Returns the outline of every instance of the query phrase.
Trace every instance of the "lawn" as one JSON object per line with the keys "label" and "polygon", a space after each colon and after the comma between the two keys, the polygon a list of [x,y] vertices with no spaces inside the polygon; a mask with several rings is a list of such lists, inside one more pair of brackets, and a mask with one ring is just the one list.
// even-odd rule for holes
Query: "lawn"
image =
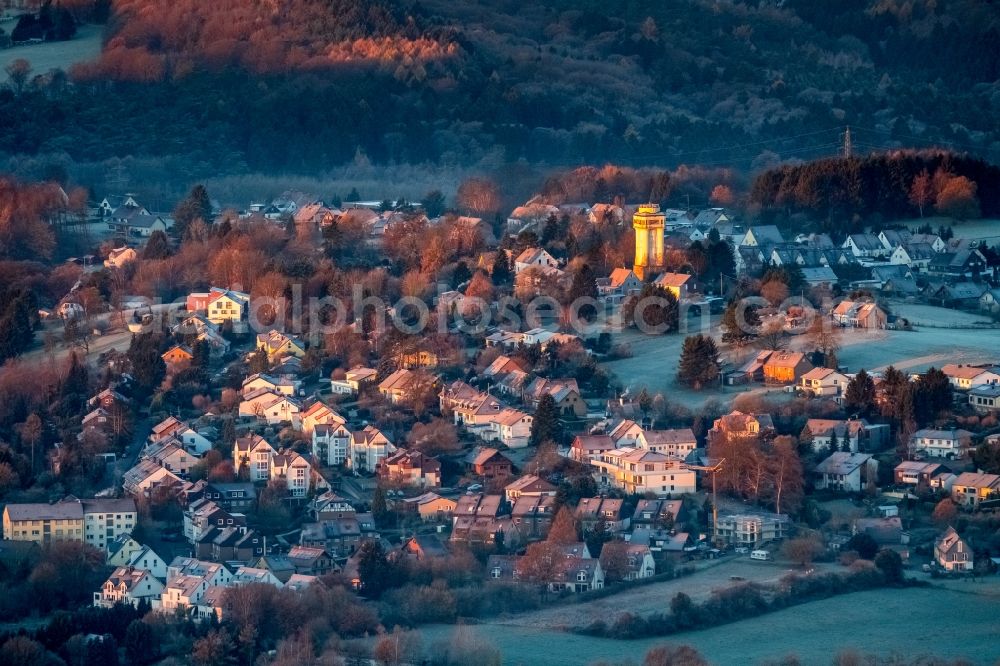
{"label": "lawn", "polygon": [[[648,648],[667,642],[693,645],[714,664],[759,664],[795,653],[803,664],[829,665],[837,651],[849,648],[884,656],[895,652],[909,658],[930,654],[951,658],[963,657],[973,664],[993,664],[1000,656],[1000,642],[996,637],[996,619],[1000,609],[1000,581],[994,579],[990,585],[969,583],[967,590],[930,588],[888,589],[850,594],[806,604],[729,625],[657,639],[626,641],[580,636],[534,627],[485,623],[472,629],[497,645],[503,654],[503,664],[532,664],[560,666],[587,664],[602,660],[616,663],[627,659],[639,664]],[[422,630],[427,645],[450,636],[453,626],[431,626]]]}
{"label": "lawn", "polygon": [[[69,41],[22,45],[0,51],[0,71],[4,70],[9,64],[18,59],[24,59],[31,63],[33,74],[42,74],[57,68],[66,71],[75,63],[93,59],[100,55],[102,27],[93,25],[82,25],[73,39]],[[7,78],[7,73],[3,71],[0,77],[4,82]]]}
{"label": "lawn", "polygon": [[988,219],[970,220],[959,222],[947,217],[928,217],[903,220],[894,220],[890,224],[900,224],[914,231],[924,224],[929,224],[936,231],[939,226],[952,226],[956,238],[966,238],[972,240],[985,240],[992,245],[1000,241],[1000,220],[994,219]]}
{"label": "lawn", "polygon": [[[932,366],[939,367],[946,363],[981,363],[996,362],[998,331],[994,329],[918,327],[912,331],[846,329],[842,331],[842,348],[838,355],[839,362],[853,372],[860,369],[879,370],[891,365],[913,372],[921,372]],[[738,395],[749,392],[764,394],[770,392],[773,399],[788,397],[778,388],[768,388],[761,385],[716,387],[698,392],[677,385],[676,374],[684,334],[646,336],[632,329],[614,335],[614,343],[626,343],[631,347],[632,357],[603,363],[633,395],[643,386],[654,394],[662,392],[669,401],[695,410],[711,399],[728,404]],[[986,318],[976,314],[925,305],[893,304],[893,310],[929,326],[972,326],[977,322],[988,322]],[[808,350],[809,344],[804,336],[788,339],[788,346],[795,350]],[[724,359],[729,351],[719,343]],[[749,356],[753,349],[744,352],[741,358]],[[713,333],[718,341],[718,329]]]}

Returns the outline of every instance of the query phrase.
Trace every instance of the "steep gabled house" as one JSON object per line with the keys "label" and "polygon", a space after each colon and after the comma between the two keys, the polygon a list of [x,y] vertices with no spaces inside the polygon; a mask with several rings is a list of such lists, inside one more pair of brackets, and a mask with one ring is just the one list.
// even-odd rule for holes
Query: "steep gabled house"
{"label": "steep gabled house", "polygon": [[441,465],[437,460],[417,451],[409,451],[400,449],[379,463],[377,471],[378,477],[385,483],[414,488],[435,488],[440,487],[441,472]]}
{"label": "steep gabled house", "polygon": [[934,558],[938,566],[947,571],[972,571],[974,567],[974,557],[972,549],[967,544],[958,534],[953,527],[949,526],[945,532],[935,540],[934,549]]}
{"label": "steep gabled house", "polygon": [[623,499],[600,497],[580,498],[574,513],[575,518],[585,533],[594,531],[600,525],[602,530],[608,533],[617,534],[624,532],[629,528],[632,513],[626,513]]}
{"label": "steep gabled house", "polygon": [[117,568],[105,582],[99,591],[94,593],[93,605],[97,607],[110,608],[118,604],[125,604],[137,607],[143,600],[152,604],[154,600],[158,601],[164,589],[164,584],[154,576],[150,571],[129,566]]}
{"label": "steep gabled house", "polygon": [[485,479],[502,479],[511,476],[513,472],[513,464],[511,460],[495,449],[487,447],[480,447],[466,455],[465,464],[468,471]]}

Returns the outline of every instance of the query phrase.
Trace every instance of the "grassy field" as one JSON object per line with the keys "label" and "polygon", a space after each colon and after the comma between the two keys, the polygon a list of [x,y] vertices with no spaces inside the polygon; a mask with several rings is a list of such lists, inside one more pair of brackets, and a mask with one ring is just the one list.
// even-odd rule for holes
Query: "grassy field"
{"label": "grassy field", "polygon": [[955,237],[976,240],[985,240],[991,245],[1000,241],[1000,220],[992,219],[969,220],[960,222],[951,218],[934,216],[936,217],[917,218],[891,221],[891,224],[900,224],[914,230],[925,224],[929,224],[936,231],[939,226],[952,226]]}
{"label": "grassy field", "polygon": [[[1000,582],[995,579],[990,585],[969,583],[966,589],[889,589],[843,595],[712,629],[673,635],[669,638],[622,641],[581,636],[536,627],[489,623],[475,627],[476,632],[496,644],[502,652],[504,665],[531,664],[558,666],[589,664],[599,660],[640,662],[647,649],[666,642],[692,645],[714,664],[758,664],[794,653],[806,665],[830,665],[835,654],[844,648],[886,655],[896,653],[909,658],[930,654],[952,658],[963,657],[973,664],[993,664],[1000,656],[1000,643],[996,636],[996,620],[1000,607]],[[426,645],[449,636],[455,628],[448,626],[434,626],[423,629]]]}
{"label": "grassy field", "polygon": [[[958,328],[933,328],[937,326],[973,326],[990,322],[989,318],[978,314],[925,305],[893,304],[893,311],[912,320],[917,328],[912,331],[846,329],[842,331],[842,348],[837,358],[853,373],[860,369],[883,369],[891,364],[901,369],[918,372],[947,363],[976,363],[997,362],[996,338],[1000,333],[994,329]],[[615,343],[628,343],[632,352],[632,357],[603,363],[603,367],[612,372],[633,394],[643,386],[653,393],[663,393],[669,401],[695,409],[712,399],[728,404],[739,394],[751,392],[757,394],[771,393],[773,398],[784,395],[776,388],[769,389],[759,385],[716,388],[697,392],[678,385],[676,379],[677,366],[685,333],[660,336],[647,336],[631,329],[614,335]],[[788,347],[794,350],[809,350],[808,340],[800,336],[788,340]],[[738,364],[756,350],[744,350],[741,359],[732,359]],[[718,342],[719,335],[716,328],[713,333]],[[727,352],[719,343],[725,357]]]}
{"label": "grassy field", "polygon": [[23,58],[31,63],[34,74],[43,74],[52,69],[68,70],[75,63],[95,58],[100,54],[102,27],[93,25],[84,25],[79,28],[76,36],[71,40],[63,42],[55,42],[17,46],[9,49],[0,50],[0,68],[2,80],[7,81],[5,69],[11,62]]}

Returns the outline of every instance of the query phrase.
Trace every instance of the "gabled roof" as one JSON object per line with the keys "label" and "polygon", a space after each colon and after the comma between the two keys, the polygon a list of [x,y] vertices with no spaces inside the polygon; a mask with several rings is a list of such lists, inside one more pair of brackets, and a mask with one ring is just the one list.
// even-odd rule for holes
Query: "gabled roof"
{"label": "gabled roof", "polygon": [[663,273],[653,283],[665,287],[674,287],[679,288],[685,285],[692,277],[692,275],[680,273]]}
{"label": "gabled roof", "polygon": [[816,472],[824,474],[839,475],[847,475],[852,473],[867,463],[873,457],[867,454],[859,453],[835,452],[816,466]]}

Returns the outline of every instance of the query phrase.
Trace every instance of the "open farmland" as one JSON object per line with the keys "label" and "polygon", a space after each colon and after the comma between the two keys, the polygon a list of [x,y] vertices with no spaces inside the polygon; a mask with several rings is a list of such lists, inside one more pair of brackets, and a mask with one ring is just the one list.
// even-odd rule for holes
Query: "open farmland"
{"label": "open farmland", "polygon": [[[699,572],[681,578],[639,586],[607,597],[580,604],[555,606],[541,610],[512,616],[495,622],[499,624],[527,627],[569,628],[615,617],[625,609],[632,613],[643,614],[667,611],[670,599],[679,592],[683,592],[698,602],[708,599],[713,591],[741,584],[745,581],[762,584],[775,583],[794,570],[788,562],[754,561],[745,555],[718,561],[699,562]],[[740,582],[732,581],[733,576],[740,578]],[[815,565],[821,569],[825,565]]]}
{"label": "open farmland", "polygon": [[[53,69],[68,70],[73,64],[93,59],[99,56],[101,49],[101,41],[102,27],[93,25],[81,25],[73,39],[66,41],[22,45],[0,51],[0,70],[5,70],[7,66],[15,60],[24,59],[30,63],[34,74],[43,74]],[[8,78],[5,71],[0,76],[4,82]]]}
{"label": "open farmland", "polygon": [[[660,638],[625,641],[567,634],[541,626],[513,626],[503,621],[488,622],[473,629],[496,644],[502,652],[504,664],[541,664],[553,666],[575,666],[603,660],[640,662],[647,649],[666,642],[692,645],[714,664],[759,664],[795,653],[803,664],[828,666],[837,651],[847,648],[886,656],[895,653],[911,658],[926,654],[965,659],[973,664],[986,666],[1000,660],[1000,642],[996,637],[996,618],[1000,610],[1000,583],[995,579],[988,584],[969,583],[966,589],[919,588],[885,589],[849,594],[802,605],[732,624]],[[426,645],[448,637],[455,628],[437,625],[423,629]]]}
{"label": "open farmland", "polygon": [[889,224],[899,224],[913,230],[925,224],[929,224],[934,230],[943,225],[952,227],[956,238],[962,238],[985,241],[990,245],[1000,244],[1000,220],[994,219],[982,219],[958,221],[948,217],[927,217],[893,221]]}
{"label": "open farmland", "polygon": [[[892,303],[893,311],[915,322],[916,331],[844,329],[841,338],[842,348],[838,354],[839,362],[853,372],[861,369],[880,370],[890,365],[912,372],[921,372],[932,366],[939,367],[945,363],[984,363],[996,361],[1000,329],[981,327],[992,322],[983,315],[927,305]],[[729,403],[738,395],[750,392],[780,394],[780,389],[754,384],[747,386],[730,386],[697,392],[678,385],[676,381],[677,366],[685,333],[650,337],[631,329],[613,336],[615,343],[627,343],[631,349],[632,357],[606,362],[602,365],[614,374],[623,385],[634,393],[644,386],[652,393],[662,392],[669,401],[696,409],[711,399]],[[809,350],[809,342],[804,336],[789,339],[789,348],[796,350]],[[719,341],[718,328],[712,330],[724,358],[728,351]],[[746,360],[753,351],[748,350],[735,362]]]}

